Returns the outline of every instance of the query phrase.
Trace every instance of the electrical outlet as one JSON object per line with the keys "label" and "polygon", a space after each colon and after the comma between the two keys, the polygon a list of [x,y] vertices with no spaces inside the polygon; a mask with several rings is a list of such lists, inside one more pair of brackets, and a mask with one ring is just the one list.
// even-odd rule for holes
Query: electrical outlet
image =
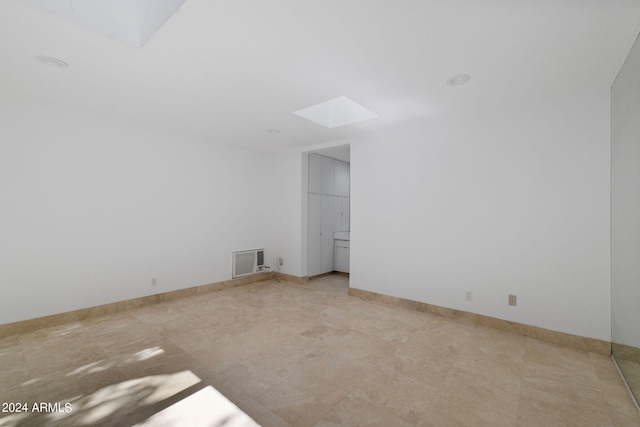
{"label": "electrical outlet", "polygon": [[282,257],[278,257],[278,262],[281,267],[283,264],[283,259]]}
{"label": "electrical outlet", "polygon": [[465,290],[465,300],[468,301],[472,301],[473,297],[472,292],[471,290]]}
{"label": "electrical outlet", "polygon": [[151,279],[151,286],[156,286],[157,284],[157,280],[155,277]]}
{"label": "electrical outlet", "polygon": [[517,296],[515,295],[510,294],[508,300],[508,304],[511,306],[517,306]]}

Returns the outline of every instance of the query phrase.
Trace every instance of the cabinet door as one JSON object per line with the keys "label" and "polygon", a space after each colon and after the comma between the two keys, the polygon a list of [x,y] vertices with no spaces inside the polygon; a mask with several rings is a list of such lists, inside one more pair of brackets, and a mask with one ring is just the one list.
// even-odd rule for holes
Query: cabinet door
{"label": "cabinet door", "polygon": [[345,197],[349,196],[349,164],[345,162],[339,161],[335,161],[335,183],[336,195],[340,196]]}
{"label": "cabinet door", "polygon": [[340,197],[341,206],[340,229],[343,231],[350,231],[350,197]]}
{"label": "cabinet door", "polygon": [[322,161],[323,157],[316,154],[309,154],[308,186],[308,192],[313,193],[321,193],[322,183]]}
{"label": "cabinet door", "polygon": [[349,271],[349,260],[350,248],[336,245],[335,249],[336,251],[336,271],[348,273]]}
{"label": "cabinet door", "polygon": [[343,223],[342,218],[342,201],[343,197],[334,196],[334,212],[333,217],[334,231],[348,231],[348,229],[343,229],[342,226]]}
{"label": "cabinet door", "polygon": [[336,161],[328,157],[320,156],[321,159],[322,175],[321,193],[331,195],[335,194],[335,174],[334,170]]}
{"label": "cabinet door", "polygon": [[320,258],[321,262],[321,273],[325,273],[333,271],[334,267],[334,237],[333,239],[334,226],[333,222],[334,216],[334,200],[337,199],[333,196],[322,195],[321,198],[321,254]]}
{"label": "cabinet door", "polygon": [[308,270],[307,274],[310,276],[321,274],[321,237],[322,230],[321,226],[322,204],[322,196],[318,194],[309,194],[308,211]]}
{"label": "cabinet door", "polygon": [[346,185],[345,191],[345,195],[346,197],[350,197],[350,163],[345,163],[345,187]]}

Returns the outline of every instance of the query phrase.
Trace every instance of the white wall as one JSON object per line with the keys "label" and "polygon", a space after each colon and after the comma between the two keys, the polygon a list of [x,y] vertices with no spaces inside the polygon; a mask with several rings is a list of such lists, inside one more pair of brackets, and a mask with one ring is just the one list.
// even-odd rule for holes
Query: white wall
{"label": "white wall", "polygon": [[274,214],[274,243],[271,255],[267,262],[272,266],[272,270],[277,271],[274,262],[274,257],[283,257],[284,263],[279,269],[284,273],[300,277],[302,273],[303,256],[302,243],[303,214],[301,210],[303,193],[302,189],[303,172],[301,162],[302,155],[298,152],[281,152],[273,154],[274,158],[273,166],[270,172],[273,182],[273,187],[269,189],[272,199]]}
{"label": "white wall", "polygon": [[[503,112],[436,117],[419,126],[406,127],[394,133],[344,141],[351,144],[351,286],[594,338],[610,339],[609,190],[609,92],[605,90],[540,102]],[[290,152],[268,154],[187,136],[157,131],[40,104],[13,102],[0,105],[0,286],[0,324],[181,288],[229,279],[231,250],[265,246],[269,264],[277,255],[285,258],[284,273],[305,275],[305,154]],[[508,293],[518,294],[518,308],[507,306]],[[464,289],[473,290],[474,301],[464,302]],[[158,277],[158,287],[149,287],[150,277]]]}
{"label": "white wall", "polygon": [[640,347],[640,269],[640,76],[640,41],[636,41],[612,88],[612,315],[612,342],[636,347]]}
{"label": "white wall", "polygon": [[[6,103],[0,104],[0,282],[2,288],[0,303],[0,324],[162,292],[231,279],[231,251],[259,247],[267,248],[267,259],[272,258],[273,214],[270,194],[273,159],[270,154],[172,133],[156,131],[133,124],[112,121],[39,103],[5,99]],[[158,286],[150,287],[151,277],[157,277]]]}
{"label": "white wall", "polygon": [[[610,339],[609,185],[609,92],[604,88],[599,91],[556,98],[499,112],[434,117],[420,126],[415,126],[390,134],[351,141],[351,287],[486,315],[573,334],[606,340]],[[518,307],[509,307],[506,300],[511,293],[518,295]],[[473,291],[473,302],[464,301],[465,289]]]}

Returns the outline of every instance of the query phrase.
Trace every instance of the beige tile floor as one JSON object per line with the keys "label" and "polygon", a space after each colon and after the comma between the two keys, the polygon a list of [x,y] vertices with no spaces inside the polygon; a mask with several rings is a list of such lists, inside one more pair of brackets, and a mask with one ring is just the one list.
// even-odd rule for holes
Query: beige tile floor
{"label": "beige tile floor", "polygon": [[33,403],[71,404],[71,413],[0,413],[0,426],[83,425],[126,426],[136,424],[211,384],[260,424],[270,426],[640,426],[640,416],[610,358],[453,321],[418,312],[363,301],[347,295],[348,284],[345,275],[332,275],[300,285],[267,281],[155,305],[11,337],[0,339],[0,402],[27,402],[31,411]]}

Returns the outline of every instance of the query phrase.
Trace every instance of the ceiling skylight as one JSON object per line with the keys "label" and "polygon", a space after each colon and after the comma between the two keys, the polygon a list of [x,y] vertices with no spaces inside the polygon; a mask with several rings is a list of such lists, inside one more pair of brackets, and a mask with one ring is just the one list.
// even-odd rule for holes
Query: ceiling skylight
{"label": "ceiling skylight", "polygon": [[186,0],[49,0],[25,0],[28,2],[49,12],[100,33],[112,39],[120,41],[137,48],[142,47],[165,23],[179,8]]}
{"label": "ceiling skylight", "polygon": [[333,128],[372,119],[377,117],[377,115],[349,98],[344,96],[299,110],[292,113],[311,121],[329,128]]}

